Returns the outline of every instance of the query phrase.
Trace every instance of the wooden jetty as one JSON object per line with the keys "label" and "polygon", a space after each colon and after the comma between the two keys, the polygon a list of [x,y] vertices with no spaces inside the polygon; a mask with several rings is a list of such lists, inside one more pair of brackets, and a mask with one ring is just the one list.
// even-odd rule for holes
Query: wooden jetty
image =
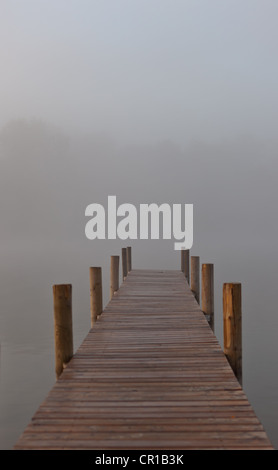
{"label": "wooden jetty", "polygon": [[[137,449],[226,449],[271,450],[272,446],[216,338],[187,281],[184,272],[164,270],[135,270],[129,273],[93,326],[83,343],[69,362],[45,400],[16,444],[14,449],[93,449],[97,450],[114,449],[122,450]],[[193,285],[198,285],[194,272]],[[115,275],[114,263],[111,275]]]}

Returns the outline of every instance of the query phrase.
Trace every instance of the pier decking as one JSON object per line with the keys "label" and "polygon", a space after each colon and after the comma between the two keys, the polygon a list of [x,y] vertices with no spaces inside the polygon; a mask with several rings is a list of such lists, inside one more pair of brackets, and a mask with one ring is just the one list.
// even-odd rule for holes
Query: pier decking
{"label": "pier decking", "polygon": [[132,270],[106,307],[97,321],[45,400],[41,405],[16,445],[16,449],[247,449],[272,449],[271,443],[248,401],[204,315],[194,297],[181,271]]}

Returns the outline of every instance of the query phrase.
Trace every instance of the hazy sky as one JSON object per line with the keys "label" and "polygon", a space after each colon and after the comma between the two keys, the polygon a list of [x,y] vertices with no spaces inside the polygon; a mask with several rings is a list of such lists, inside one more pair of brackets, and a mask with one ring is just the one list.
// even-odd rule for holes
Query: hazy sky
{"label": "hazy sky", "polygon": [[75,243],[89,245],[84,237],[85,207],[92,202],[106,203],[108,194],[119,196],[119,203],[194,203],[194,247],[204,234],[216,248],[231,235],[240,249],[255,247],[263,240],[268,249],[277,238],[278,224],[272,216],[276,202],[278,96],[277,29],[278,2],[273,0],[98,0],[0,0],[0,152],[2,166],[0,192],[1,200],[1,238],[21,249],[23,238],[27,244],[39,240],[58,246],[58,240],[70,239]]}
{"label": "hazy sky", "polygon": [[252,133],[270,136],[275,133],[278,115],[276,90],[278,79],[277,52],[277,26],[278,4],[276,0],[41,0],[0,0],[0,57],[1,65],[0,88],[0,125],[14,117],[40,117],[63,127],[99,132],[107,132],[120,139],[143,140],[169,139],[181,142],[202,137],[208,140],[232,135]]}

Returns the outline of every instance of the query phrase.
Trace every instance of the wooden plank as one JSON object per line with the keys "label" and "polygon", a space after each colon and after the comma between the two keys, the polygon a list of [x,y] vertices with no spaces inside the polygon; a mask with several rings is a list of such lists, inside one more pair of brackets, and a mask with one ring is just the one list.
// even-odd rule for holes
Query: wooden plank
{"label": "wooden plank", "polygon": [[186,449],[272,449],[271,443],[248,401],[229,364],[195,299],[182,273],[178,271],[132,270],[120,288],[114,295],[55,385],[37,411],[16,445],[16,449]]}

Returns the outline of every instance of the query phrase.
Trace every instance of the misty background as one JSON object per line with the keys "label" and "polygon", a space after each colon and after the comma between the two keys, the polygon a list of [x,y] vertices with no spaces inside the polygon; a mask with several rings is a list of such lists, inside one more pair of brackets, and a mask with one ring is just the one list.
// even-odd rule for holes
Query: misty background
{"label": "misty background", "polygon": [[201,263],[215,263],[215,312],[216,334],[222,345],[222,283],[242,281],[243,305],[243,388],[274,445],[278,447],[278,422],[277,327],[276,296],[278,269],[277,173],[278,71],[277,55],[278,35],[277,25],[278,3],[274,0],[106,0],[0,0],[0,217],[0,332],[1,354],[0,390],[0,449],[11,448],[55,381],[53,330],[52,285],[58,283],[73,283],[74,344],[76,350],[90,328],[89,289],[89,266],[103,266],[104,300],[108,302],[110,254],[120,254],[121,246],[133,246],[133,266],[137,268],[180,269],[180,253],[174,251],[174,241],[107,240],[90,241],[85,238],[85,207],[95,202],[107,206],[107,195],[116,195],[118,203],[194,203],[194,243],[192,254],[201,256]]}

